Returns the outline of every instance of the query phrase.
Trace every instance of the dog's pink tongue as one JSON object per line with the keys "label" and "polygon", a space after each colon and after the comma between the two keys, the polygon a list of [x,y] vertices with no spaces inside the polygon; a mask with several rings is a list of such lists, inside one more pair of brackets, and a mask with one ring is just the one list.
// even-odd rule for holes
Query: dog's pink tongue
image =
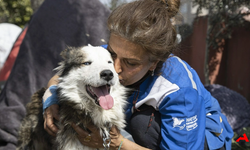
{"label": "dog's pink tongue", "polygon": [[99,103],[102,108],[106,110],[111,109],[113,107],[114,103],[113,99],[110,95],[108,91],[108,87],[106,86],[100,86],[102,87],[94,88],[93,89],[95,93],[99,98]]}

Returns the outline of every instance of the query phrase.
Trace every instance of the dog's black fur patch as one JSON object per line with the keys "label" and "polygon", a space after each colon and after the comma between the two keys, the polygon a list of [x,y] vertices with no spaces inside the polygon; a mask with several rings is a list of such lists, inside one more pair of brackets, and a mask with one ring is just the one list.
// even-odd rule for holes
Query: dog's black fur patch
{"label": "dog's black fur patch", "polygon": [[[50,135],[44,130],[43,110],[42,101],[42,97],[46,89],[42,88],[33,95],[31,99],[31,102],[26,105],[27,112],[26,116],[22,122],[18,135],[18,150],[47,150],[51,149],[54,139],[55,138]],[[39,147],[37,144],[39,143],[44,143],[41,145],[39,144]],[[33,143],[33,141],[37,141],[37,143]],[[51,139],[53,140],[48,140]]]}

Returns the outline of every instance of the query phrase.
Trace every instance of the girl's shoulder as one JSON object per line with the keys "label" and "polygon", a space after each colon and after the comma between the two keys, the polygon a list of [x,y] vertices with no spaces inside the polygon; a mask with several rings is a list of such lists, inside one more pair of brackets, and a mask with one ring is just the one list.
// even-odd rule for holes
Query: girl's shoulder
{"label": "girl's shoulder", "polygon": [[180,58],[176,56],[172,56],[168,58],[163,65],[161,72],[161,77],[162,77],[167,80],[173,84],[175,84],[180,88],[185,88],[189,87],[192,88],[197,89],[197,84],[200,84],[200,80],[199,77],[196,72],[190,65]]}

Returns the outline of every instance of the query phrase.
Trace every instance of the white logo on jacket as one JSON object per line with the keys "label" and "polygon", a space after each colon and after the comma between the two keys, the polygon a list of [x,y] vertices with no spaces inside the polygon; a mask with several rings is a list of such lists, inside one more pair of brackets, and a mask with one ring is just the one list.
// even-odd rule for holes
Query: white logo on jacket
{"label": "white logo on jacket", "polygon": [[197,115],[194,116],[186,119],[186,127],[187,131],[193,130],[194,129],[198,126],[197,122],[198,118],[197,120]]}
{"label": "white logo on jacket", "polygon": [[172,117],[173,121],[173,128],[178,127],[179,127],[180,131],[181,130],[185,127],[185,124],[181,126],[181,125],[184,120],[185,119],[179,119],[175,117]]}
{"label": "white logo on jacket", "polygon": [[193,130],[194,129],[198,126],[197,122],[198,118],[197,120],[197,115],[193,116],[189,118],[186,118],[186,123],[183,124],[183,121],[184,123],[185,119],[179,119],[175,117],[172,117],[173,121],[173,128],[178,127],[180,131],[181,130],[184,129],[186,126],[186,130],[189,131]]}

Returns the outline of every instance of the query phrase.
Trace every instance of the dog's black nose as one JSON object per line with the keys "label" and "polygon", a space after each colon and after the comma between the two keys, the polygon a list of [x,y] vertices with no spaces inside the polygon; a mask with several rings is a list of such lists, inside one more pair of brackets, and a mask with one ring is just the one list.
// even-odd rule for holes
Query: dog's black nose
{"label": "dog's black nose", "polygon": [[104,70],[100,73],[100,77],[105,80],[107,81],[111,80],[114,76],[113,77],[113,72],[109,70]]}

